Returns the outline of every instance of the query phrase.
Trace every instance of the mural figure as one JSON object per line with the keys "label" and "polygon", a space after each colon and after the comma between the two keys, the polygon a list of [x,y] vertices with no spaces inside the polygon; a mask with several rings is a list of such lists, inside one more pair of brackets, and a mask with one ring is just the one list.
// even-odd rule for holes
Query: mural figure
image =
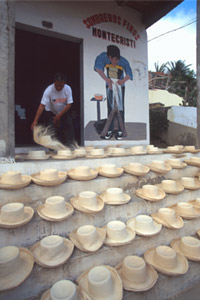
{"label": "mural figure", "polygon": [[[110,140],[115,133],[115,139],[120,140],[127,135],[124,125],[124,107],[125,85],[126,81],[133,80],[133,76],[131,67],[127,59],[120,55],[120,50],[117,46],[113,45],[109,45],[107,48],[107,52],[103,52],[96,57],[95,62],[94,69],[101,77],[106,83],[107,106],[108,112],[108,118],[103,130],[100,137]],[[106,68],[106,74],[103,72]]]}

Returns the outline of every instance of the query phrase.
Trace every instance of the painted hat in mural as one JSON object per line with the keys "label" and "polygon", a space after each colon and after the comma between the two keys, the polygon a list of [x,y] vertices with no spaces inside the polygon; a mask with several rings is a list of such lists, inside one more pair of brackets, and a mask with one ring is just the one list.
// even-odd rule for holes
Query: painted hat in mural
{"label": "painted hat in mural", "polygon": [[26,175],[22,175],[21,172],[17,171],[8,171],[2,174],[1,173],[0,180],[0,188],[5,189],[18,189],[23,188],[30,184],[31,180],[31,176]]}
{"label": "painted hat in mural", "polygon": [[192,219],[200,217],[200,209],[197,208],[192,205],[191,203],[187,202],[180,202],[170,207],[172,209],[180,216],[185,219]]}
{"label": "painted hat in mural", "polygon": [[122,300],[123,296],[123,289],[122,282],[117,272],[114,268],[111,267],[106,265],[101,265],[103,266],[97,266],[93,267],[82,274],[77,280],[78,284],[84,291],[88,298],[88,299],[97,300]]}
{"label": "painted hat in mural", "polygon": [[123,167],[125,172],[132,175],[137,176],[145,176],[150,170],[150,168],[149,167],[144,165],[141,163],[136,162],[132,162],[127,165]]}
{"label": "painted hat in mural", "polygon": [[131,200],[131,196],[126,193],[120,188],[119,188],[111,187],[113,188],[109,188],[100,195],[101,198],[103,199],[104,203],[111,205],[122,205],[127,203]]}
{"label": "painted hat in mural", "polygon": [[65,149],[63,150],[58,150],[56,155],[52,155],[52,158],[55,159],[61,159],[59,160],[66,159],[72,159],[76,158],[76,155],[73,153],[72,153],[71,149]]}
{"label": "painted hat in mural", "polygon": [[165,163],[166,163],[172,167],[172,168],[179,169],[185,168],[187,165],[185,162],[181,161],[181,159],[177,158],[171,158],[165,161]]}
{"label": "painted hat in mural", "polygon": [[182,150],[177,146],[168,146],[165,150],[164,148],[164,152],[167,153],[173,153],[178,154],[183,152],[183,150]]}
{"label": "painted hat in mural", "polygon": [[166,163],[164,162],[166,161],[160,160],[153,160],[150,165],[149,163],[148,166],[151,170],[152,171],[153,171],[160,174],[164,174],[168,172],[172,169],[172,167]]}
{"label": "painted hat in mural", "polygon": [[104,206],[104,202],[99,195],[98,197],[97,194],[95,192],[91,191],[81,191],[78,196],[74,197],[71,198],[70,201],[73,207],[80,211],[90,214],[94,214],[99,212],[103,210]]}
{"label": "painted hat in mural", "polygon": [[93,150],[92,148],[86,156],[88,158],[103,158],[108,156],[109,155],[105,153],[103,148],[93,148]]}
{"label": "painted hat in mural", "polygon": [[181,253],[182,254],[188,259],[194,261],[200,261],[200,240],[194,237],[190,236],[183,236],[185,237],[178,238],[173,240],[170,244],[173,249],[177,252]]}
{"label": "painted hat in mural", "polygon": [[101,167],[97,168],[99,175],[106,177],[112,178],[121,176],[123,174],[124,170],[123,168],[119,167],[118,167],[114,164],[103,164]]}
{"label": "painted hat in mural", "polygon": [[149,185],[143,185],[141,189],[137,189],[136,192],[136,194],[137,196],[146,200],[153,201],[159,201],[165,198],[166,194],[163,189],[162,189],[155,185],[151,185],[147,184]]}
{"label": "painted hat in mural", "polygon": [[26,158],[32,160],[41,160],[48,159],[50,156],[50,154],[46,154],[44,150],[36,150],[32,151],[29,151]]}
{"label": "painted hat in mural", "polygon": [[30,274],[33,268],[34,263],[34,259],[33,256],[29,250],[25,248],[20,248],[13,246],[5,246],[7,247],[0,248],[0,291],[2,291],[14,288],[20,285]]}
{"label": "painted hat in mural", "polygon": [[80,148],[76,148],[74,151],[74,155],[78,157],[85,157],[86,155],[86,149],[83,147],[78,147]]}
{"label": "painted hat in mural", "polygon": [[162,207],[164,208],[159,208],[159,210],[151,215],[154,220],[158,223],[161,224],[166,227],[172,229],[179,229],[183,227],[184,225],[183,219],[172,209],[170,208],[166,208]]}
{"label": "painted hat in mural", "polygon": [[126,223],[131,229],[135,231],[137,235],[146,236],[148,236],[147,237],[156,235],[161,232],[162,226],[162,225],[154,221],[151,216],[145,215],[139,215],[137,216],[129,219]]}
{"label": "painted hat in mural", "polygon": [[95,179],[98,175],[98,171],[94,169],[90,168],[87,166],[81,166],[74,168],[68,171],[68,176],[72,179],[77,180],[81,180],[85,181]]}
{"label": "painted hat in mural", "polygon": [[115,267],[122,281],[124,289],[130,291],[145,291],[151,289],[155,284],[158,278],[158,274],[157,273],[153,267],[147,264],[143,258],[138,256],[128,256],[124,258],[124,260]]}
{"label": "painted hat in mural", "polygon": [[183,161],[188,165],[190,165],[200,167],[200,157],[191,157],[188,159]]}
{"label": "painted hat in mural", "polygon": [[134,155],[145,154],[148,152],[144,149],[144,146],[134,146],[130,148],[130,153]]}
{"label": "painted hat in mural", "polygon": [[111,246],[118,246],[128,244],[132,242],[135,237],[135,231],[133,230],[124,223],[125,222],[115,220],[113,221],[111,221],[105,226],[106,230],[106,238],[104,242],[104,244]]}
{"label": "painted hat in mural", "polygon": [[200,189],[200,181],[195,178],[191,177],[181,177],[180,182],[184,187],[185,189],[194,190]]}
{"label": "painted hat in mural", "polygon": [[43,170],[42,170],[38,173],[32,174],[31,177],[34,183],[39,185],[46,186],[53,186],[58,185],[62,183],[66,180],[67,176],[67,172],[62,172],[58,171],[55,169],[45,169]]}
{"label": "painted hat in mural", "polygon": [[181,193],[184,189],[184,186],[178,181],[166,179],[164,180],[162,180],[161,184],[159,184],[157,185],[165,191],[165,193],[170,194],[177,194]]}

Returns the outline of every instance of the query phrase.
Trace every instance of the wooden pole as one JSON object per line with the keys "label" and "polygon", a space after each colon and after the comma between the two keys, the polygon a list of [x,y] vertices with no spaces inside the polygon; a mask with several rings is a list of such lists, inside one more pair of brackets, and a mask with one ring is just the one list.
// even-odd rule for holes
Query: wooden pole
{"label": "wooden pole", "polygon": [[200,0],[197,0],[197,25],[196,30],[197,28],[196,40],[197,48],[196,52],[197,56],[197,134],[196,147],[199,148],[200,148]]}

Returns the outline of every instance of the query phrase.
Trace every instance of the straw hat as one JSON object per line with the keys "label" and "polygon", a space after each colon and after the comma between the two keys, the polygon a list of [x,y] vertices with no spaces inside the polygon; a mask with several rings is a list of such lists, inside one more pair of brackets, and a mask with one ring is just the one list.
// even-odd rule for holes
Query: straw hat
{"label": "straw hat", "polygon": [[68,218],[73,214],[74,210],[72,206],[69,203],[65,202],[65,201],[64,197],[60,196],[53,196],[46,199],[44,204],[40,206],[38,206],[37,210],[38,214],[41,218],[46,220],[48,221],[52,221],[56,222],[62,221]]}
{"label": "straw hat", "polygon": [[154,221],[151,216],[145,215],[139,215],[134,218],[129,219],[126,223],[131,229],[135,231],[137,235],[146,236],[150,237],[151,236],[157,235],[161,230],[162,229],[162,225]]}
{"label": "straw hat", "polygon": [[82,274],[77,280],[79,286],[83,289],[86,294],[88,299],[93,300],[122,300],[123,296],[123,289],[122,282],[117,272],[114,268],[111,267],[106,265],[101,265],[103,266],[96,266],[91,268]]}
{"label": "straw hat", "polygon": [[99,228],[92,225],[84,225],[75,230],[69,234],[69,237],[73,243],[74,243],[77,248],[84,252],[94,252],[98,250],[102,246],[106,236],[106,229],[104,228]]}
{"label": "straw hat", "polygon": [[101,176],[110,177],[108,178],[113,178],[121,176],[123,174],[124,170],[123,168],[119,168],[114,164],[103,164],[101,167],[97,168],[98,172]]}
{"label": "straw hat", "polygon": [[106,238],[104,242],[104,244],[108,245],[109,246],[119,246],[128,244],[132,242],[135,237],[135,231],[133,230],[129,227],[123,222],[119,221],[111,221],[105,226],[106,230]]}
{"label": "straw hat", "polygon": [[177,146],[180,150],[184,150],[184,146],[182,145],[174,145]]}
{"label": "straw hat", "polygon": [[85,157],[86,155],[86,149],[83,147],[81,147],[74,150],[74,155],[76,155],[78,157]]}
{"label": "straw hat", "polygon": [[183,177],[180,179],[180,183],[184,186],[185,189],[194,190],[200,189],[200,181],[195,178],[191,177]]}
{"label": "straw hat", "polygon": [[185,219],[193,219],[199,217],[200,217],[200,209],[194,207],[191,203],[187,202],[180,202],[170,207],[172,209],[180,216]]}
{"label": "straw hat", "polygon": [[47,159],[51,156],[50,154],[46,154],[44,150],[37,150],[35,151],[29,151],[26,157],[27,159],[36,160],[42,160]]}
{"label": "straw hat", "polygon": [[78,196],[74,197],[71,198],[70,201],[73,207],[80,211],[91,214],[94,214],[99,212],[103,210],[104,206],[104,202],[99,195],[98,197],[97,194],[95,192],[91,191],[81,191]]}
{"label": "straw hat", "polygon": [[183,150],[185,151],[183,152],[187,152],[196,153],[200,151],[200,149],[196,149],[195,146],[185,146]]}
{"label": "straw hat", "polygon": [[56,155],[52,155],[52,158],[55,159],[73,159],[77,157],[70,149],[66,149],[64,150],[58,150]]}
{"label": "straw hat", "polygon": [[128,203],[131,199],[130,195],[127,194],[123,192],[124,191],[120,188],[109,188],[107,189],[99,196],[103,199],[104,203],[112,205],[120,205]]}
{"label": "straw hat", "polygon": [[162,189],[155,185],[151,185],[147,184],[149,185],[143,185],[141,189],[137,189],[136,192],[136,194],[137,196],[146,200],[153,201],[158,201],[164,199],[166,195],[164,191]]}
{"label": "straw hat", "polygon": [[179,229],[183,227],[184,225],[183,219],[172,209],[170,208],[160,208],[158,211],[158,212],[151,214],[151,215],[154,220],[160,224],[161,224],[168,228],[173,229]]}
{"label": "straw hat", "polygon": [[173,168],[177,169],[181,169],[186,167],[188,165],[180,160],[181,159],[175,158],[171,158],[173,159],[169,159],[165,161],[165,162]]}
{"label": "straw hat", "polygon": [[130,148],[130,153],[134,155],[146,154],[147,152],[144,148],[143,146],[135,146]]}
{"label": "straw hat", "polygon": [[158,160],[154,160],[151,162],[152,163],[147,165],[151,170],[152,171],[153,171],[160,174],[164,174],[168,172],[172,169],[172,167],[166,163],[164,162],[166,161]]}
{"label": "straw hat", "polygon": [[110,149],[112,149],[109,154],[111,156],[125,156],[130,154],[130,151],[127,149],[120,147],[113,147]]}
{"label": "straw hat", "polygon": [[104,149],[102,148],[94,148],[90,150],[90,152],[85,156],[88,158],[103,158],[108,156],[104,151]]}
{"label": "straw hat", "polygon": [[173,275],[171,276],[185,274],[188,270],[188,262],[187,260],[182,254],[178,253],[172,248],[168,246],[167,246],[162,245],[155,248],[151,248],[147,250],[144,254],[144,257],[147,263],[151,265],[160,272],[167,275]]}
{"label": "straw hat", "polygon": [[7,228],[14,228],[22,226],[30,222],[33,217],[34,213],[34,210],[30,207],[24,206],[24,204],[20,203],[10,203],[2,206],[0,213],[0,227]]}
{"label": "straw hat", "polygon": [[173,153],[178,154],[183,152],[183,150],[182,150],[177,146],[168,146],[165,150],[164,148],[164,152],[167,153]]}
{"label": "straw hat", "polygon": [[125,172],[132,175],[139,176],[143,176],[147,174],[150,170],[150,168],[149,167],[137,162],[133,162],[131,163],[130,163],[126,166],[123,167]]}
{"label": "straw hat", "polygon": [[194,237],[188,236],[184,236],[184,237],[173,240],[170,244],[173,249],[177,252],[182,254],[188,259],[194,261],[200,261],[200,240]]}
{"label": "straw hat", "polygon": [[86,300],[86,296],[83,294],[82,289],[72,282],[73,281],[67,280],[59,280],[61,281],[57,281],[51,288],[44,292],[41,298],[41,300],[62,300],[60,299],[66,300],[64,299],[71,300]]}
{"label": "straw hat", "polygon": [[143,258],[138,256],[128,256],[124,258],[124,260],[115,267],[122,281],[124,289],[130,291],[144,291],[148,290],[154,286],[158,278],[158,274],[157,273],[153,267],[147,264]]}
{"label": "straw hat", "polygon": [[200,157],[190,157],[190,159],[188,160],[184,160],[185,163],[189,165],[200,167]]}
{"label": "straw hat", "polygon": [[0,291],[2,291],[14,288],[18,286],[28,277],[31,272],[33,268],[34,263],[34,259],[31,253],[28,249],[24,248],[20,248],[13,246],[8,246],[0,248]]}
{"label": "straw hat", "polygon": [[35,258],[36,261],[39,265],[50,268],[56,267],[63,264],[69,259],[72,254],[74,247],[74,245],[70,240],[57,235],[51,235],[44,238],[39,242],[33,245],[30,249]]}
{"label": "straw hat", "polygon": [[[157,147],[155,147],[152,145],[148,145],[147,148],[147,153],[150,154],[161,154],[164,152],[162,150]],[[151,147],[148,147],[149,146]]]}
{"label": "straw hat", "polygon": [[8,171],[4,173],[0,176],[0,188],[5,189],[18,189],[23,188],[30,184],[31,180],[31,176],[26,175],[22,175],[21,172],[17,171]]}
{"label": "straw hat", "polygon": [[87,166],[80,166],[78,167],[77,167],[68,171],[68,175],[71,179],[78,180],[91,180],[97,177],[98,175],[98,171],[94,169],[90,168]]}
{"label": "straw hat", "polygon": [[161,184],[159,184],[157,185],[165,191],[165,193],[172,194],[177,194],[181,193],[184,189],[184,187],[180,182],[173,180],[162,180]]}
{"label": "straw hat", "polygon": [[188,202],[194,206],[192,207],[198,208],[196,209],[200,209],[200,198],[197,198],[194,200]]}
{"label": "straw hat", "polygon": [[62,183],[66,180],[67,176],[67,172],[59,172],[55,169],[44,169],[38,173],[31,175],[33,182],[39,185],[46,186],[53,186],[58,185]]}

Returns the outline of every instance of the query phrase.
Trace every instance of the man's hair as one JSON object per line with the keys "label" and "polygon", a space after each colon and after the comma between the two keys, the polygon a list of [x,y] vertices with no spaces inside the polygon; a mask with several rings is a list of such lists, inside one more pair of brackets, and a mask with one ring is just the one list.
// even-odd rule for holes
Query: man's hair
{"label": "man's hair", "polygon": [[117,46],[113,45],[109,45],[108,47],[107,45],[107,54],[108,58],[110,55],[113,59],[113,57],[118,57],[116,58],[120,59],[120,50]]}
{"label": "man's hair", "polygon": [[54,81],[61,81],[66,82],[66,75],[64,73],[58,72],[54,75]]}

